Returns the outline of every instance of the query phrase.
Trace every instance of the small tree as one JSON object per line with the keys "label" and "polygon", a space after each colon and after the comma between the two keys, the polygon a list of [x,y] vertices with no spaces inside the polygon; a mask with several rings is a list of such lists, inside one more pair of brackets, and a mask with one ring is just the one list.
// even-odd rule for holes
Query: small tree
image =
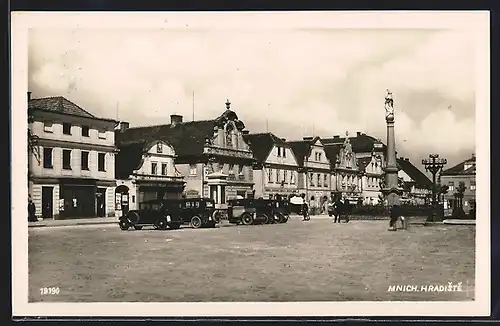
{"label": "small tree", "polygon": [[463,201],[464,193],[466,189],[465,183],[462,181],[460,181],[455,194],[454,195],[455,199],[457,200],[457,204],[453,211],[453,215],[454,217],[463,218],[465,217],[465,213],[463,209]]}

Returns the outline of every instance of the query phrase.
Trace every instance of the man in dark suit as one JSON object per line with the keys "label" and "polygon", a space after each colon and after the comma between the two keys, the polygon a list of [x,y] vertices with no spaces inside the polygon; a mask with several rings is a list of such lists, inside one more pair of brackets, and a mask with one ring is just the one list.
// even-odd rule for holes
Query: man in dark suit
{"label": "man in dark suit", "polygon": [[28,209],[28,221],[31,222],[35,222],[39,220],[36,217],[36,209],[35,205],[32,200],[33,199],[29,198]]}

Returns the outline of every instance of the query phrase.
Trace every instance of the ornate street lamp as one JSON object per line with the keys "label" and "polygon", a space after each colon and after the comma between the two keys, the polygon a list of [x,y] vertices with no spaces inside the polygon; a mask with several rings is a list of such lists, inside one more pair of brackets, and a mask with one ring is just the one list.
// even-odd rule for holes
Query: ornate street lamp
{"label": "ornate street lamp", "polygon": [[426,171],[432,173],[432,181],[433,185],[432,192],[432,214],[428,217],[428,222],[434,222],[435,220],[437,207],[438,205],[437,200],[438,186],[436,178],[437,175],[443,168],[447,163],[447,160],[439,157],[439,154],[430,154],[428,159],[422,159],[422,165],[424,165]]}

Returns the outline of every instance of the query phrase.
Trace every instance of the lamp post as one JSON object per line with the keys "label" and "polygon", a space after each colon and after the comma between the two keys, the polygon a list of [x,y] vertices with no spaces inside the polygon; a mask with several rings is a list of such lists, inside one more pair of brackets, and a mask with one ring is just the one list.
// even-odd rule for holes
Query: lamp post
{"label": "lamp post", "polygon": [[432,191],[432,214],[428,217],[428,222],[434,222],[436,217],[437,205],[438,205],[437,200],[438,187],[436,177],[439,172],[442,171],[443,167],[447,164],[447,160],[439,157],[439,154],[430,154],[428,159],[422,159],[422,165],[424,165],[426,171],[432,173],[432,182],[433,186]]}

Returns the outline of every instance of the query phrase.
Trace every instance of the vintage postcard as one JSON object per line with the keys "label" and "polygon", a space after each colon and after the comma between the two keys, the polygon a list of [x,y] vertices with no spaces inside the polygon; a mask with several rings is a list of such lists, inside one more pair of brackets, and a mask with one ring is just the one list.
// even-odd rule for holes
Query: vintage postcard
{"label": "vintage postcard", "polygon": [[489,71],[489,12],[311,12],[200,12],[86,13],[16,12],[12,14],[12,160],[13,316],[218,316],[485,316],[490,312]]}

